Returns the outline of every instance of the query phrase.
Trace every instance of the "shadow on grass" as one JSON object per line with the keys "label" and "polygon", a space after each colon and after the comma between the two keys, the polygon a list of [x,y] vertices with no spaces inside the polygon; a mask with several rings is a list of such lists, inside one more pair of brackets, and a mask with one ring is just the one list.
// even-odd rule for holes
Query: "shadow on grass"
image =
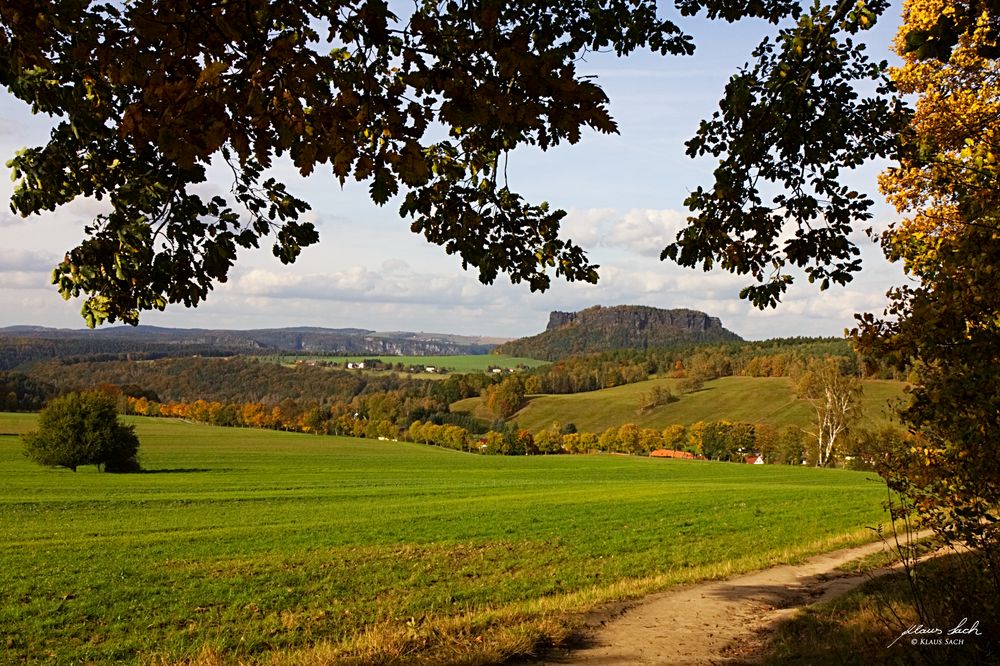
{"label": "shadow on grass", "polygon": [[227,470],[217,468],[213,469],[205,468],[173,468],[171,469],[144,469],[134,472],[136,474],[172,474],[195,473],[202,473],[222,471],[226,471]]}

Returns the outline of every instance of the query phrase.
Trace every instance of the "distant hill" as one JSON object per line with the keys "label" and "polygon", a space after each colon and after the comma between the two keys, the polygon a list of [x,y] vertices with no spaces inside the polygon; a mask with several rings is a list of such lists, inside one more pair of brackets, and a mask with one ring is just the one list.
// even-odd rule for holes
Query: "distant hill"
{"label": "distant hill", "polygon": [[554,360],[583,353],[607,351],[619,349],[644,349],[688,343],[741,341],[740,336],[722,327],[721,321],[702,312],[688,309],[661,309],[645,306],[626,306],[609,307],[595,306],[575,313],[555,311],[551,313],[546,331],[537,335],[508,342],[497,347],[493,353],[549,360]]}
{"label": "distant hill", "polygon": [[310,354],[405,355],[409,356],[486,354],[497,344],[497,339],[453,335],[406,332],[382,333],[365,329],[333,329],[314,327],[242,330],[179,329],[150,326],[119,326],[96,329],[59,329],[31,326],[0,327],[0,370],[9,370],[33,361],[52,358],[87,358],[95,360],[118,358],[153,358],[188,355],[218,356],[240,354]]}

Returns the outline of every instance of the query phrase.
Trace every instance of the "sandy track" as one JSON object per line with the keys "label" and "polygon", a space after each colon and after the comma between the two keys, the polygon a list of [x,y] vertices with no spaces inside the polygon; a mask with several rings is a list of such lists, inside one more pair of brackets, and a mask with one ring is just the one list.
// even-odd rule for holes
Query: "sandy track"
{"label": "sandy track", "polygon": [[525,664],[546,665],[614,666],[629,665],[694,665],[748,663],[763,645],[767,629],[802,606],[836,597],[863,583],[872,574],[849,574],[835,570],[841,564],[888,548],[879,542],[813,557],[800,565],[782,565],[725,580],[688,585],[650,596],[636,602],[606,609],[588,619],[582,641],[570,649],[559,649]]}

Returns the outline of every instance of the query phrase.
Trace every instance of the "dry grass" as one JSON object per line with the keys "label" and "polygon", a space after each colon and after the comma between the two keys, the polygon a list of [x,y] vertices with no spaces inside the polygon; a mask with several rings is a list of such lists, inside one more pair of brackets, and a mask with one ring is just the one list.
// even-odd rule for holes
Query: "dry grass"
{"label": "dry grass", "polygon": [[[926,610],[923,618],[918,614],[911,587],[904,573],[900,572],[875,577],[858,589],[833,601],[808,607],[778,626],[767,649],[765,663],[771,666],[790,664],[943,664],[1000,664],[1000,602],[975,553],[963,552],[932,557],[917,565],[915,577],[918,593]],[[922,642],[919,634],[903,634],[908,629],[919,625],[932,629],[940,629],[940,635],[929,635],[925,640],[941,640],[941,644]],[[978,622],[976,633],[967,636],[959,632],[947,635],[964,621],[967,628]]]}

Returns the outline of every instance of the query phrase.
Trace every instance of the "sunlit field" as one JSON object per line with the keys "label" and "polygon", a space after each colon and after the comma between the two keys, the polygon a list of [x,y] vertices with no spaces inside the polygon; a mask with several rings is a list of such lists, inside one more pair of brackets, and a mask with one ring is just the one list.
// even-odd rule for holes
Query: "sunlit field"
{"label": "sunlit field", "polygon": [[36,467],[21,455],[18,433],[32,427],[34,415],[0,415],[0,662],[325,663],[490,663],[564,637],[587,608],[687,581],[723,576],[870,539],[869,527],[883,520],[884,485],[865,473],[614,456],[486,457],[411,444],[204,426],[165,420],[136,419],[145,474],[113,475],[82,467],[78,473]]}
{"label": "sunlit field", "polygon": [[[805,401],[796,397],[794,383],[787,378],[722,377],[705,383],[704,389],[683,395],[677,388],[677,380],[661,378],[602,390],[573,394],[531,396],[526,406],[510,419],[521,427],[537,432],[556,422],[563,424],[571,422],[581,431],[598,432],[630,422],[646,427],[661,429],[672,424],[688,425],[698,421],[722,420],[771,423],[778,426],[793,425],[800,427],[809,426],[813,417],[812,407]],[[870,428],[882,427],[891,423],[891,404],[904,398],[904,383],[879,380],[865,380],[860,426]],[[643,413],[637,411],[641,396],[657,385],[670,389],[677,395],[678,400]],[[467,411],[478,417],[488,420],[495,417],[485,406],[481,397],[464,399],[452,405],[452,411]]]}

